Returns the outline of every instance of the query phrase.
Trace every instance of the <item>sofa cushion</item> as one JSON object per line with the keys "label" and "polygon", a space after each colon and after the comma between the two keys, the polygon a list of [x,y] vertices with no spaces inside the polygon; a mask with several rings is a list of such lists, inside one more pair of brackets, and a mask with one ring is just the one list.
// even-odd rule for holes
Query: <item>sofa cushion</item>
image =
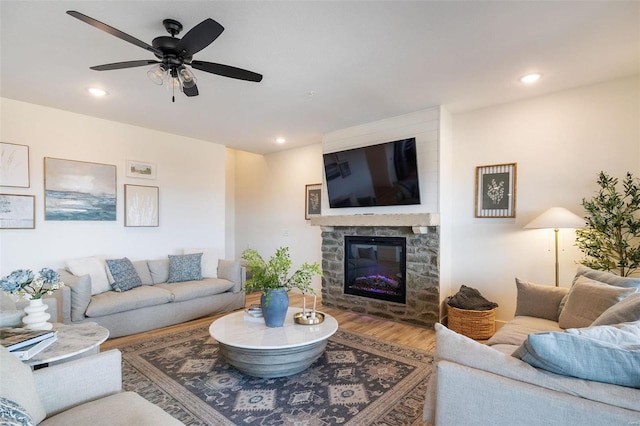
{"label": "sofa cushion", "polygon": [[627,288],[613,286],[589,279],[584,276],[579,276],[567,295],[566,303],[560,314],[558,323],[562,329],[585,327],[590,326],[602,313],[615,304],[637,290],[635,287]]}
{"label": "sofa cushion", "polygon": [[201,264],[202,253],[193,253],[195,254],[177,255],[169,255],[169,279],[166,281],[170,283],[197,280],[202,279]]}
{"label": "sofa cushion", "polygon": [[524,343],[514,352],[513,356],[521,359],[532,366],[563,375],[601,382],[631,387],[640,388],[640,323],[627,323],[614,326],[598,326],[580,329],[570,329],[565,332],[544,332],[530,335]]}
{"label": "sofa cushion", "polygon": [[132,262],[127,258],[125,257],[120,259],[109,259],[105,260],[108,268],[113,278],[111,285],[114,290],[118,292],[126,291],[142,285],[141,280]]}
{"label": "sofa cushion", "polygon": [[112,291],[103,293],[93,296],[86,312],[86,317],[98,317],[121,312],[128,311],[145,307],[158,305],[171,302],[173,298],[171,293],[165,289],[159,288],[155,286],[140,286],[125,292],[118,292]]}
{"label": "sofa cushion", "polygon": [[504,325],[488,340],[487,345],[499,345],[499,344],[519,346],[527,337],[530,333],[534,333],[542,331],[560,331],[562,330],[555,321],[542,318],[523,316],[518,316]]}
{"label": "sofa cushion", "polygon": [[91,279],[89,275],[77,276],[71,274],[65,270],[59,270],[60,278],[70,290],[71,304],[70,310],[71,320],[74,321],[78,321],[84,319],[87,308],[91,300],[92,295],[91,288]]}
{"label": "sofa cushion", "polygon": [[558,308],[563,297],[570,291],[566,288],[537,284],[516,278],[517,296],[517,302],[515,316],[528,316],[549,319],[547,320],[558,321]]}
{"label": "sofa cushion", "polygon": [[217,250],[213,249],[184,249],[182,254],[193,254],[202,253],[201,264],[201,273],[203,278],[216,278],[217,274],[218,262],[219,258]]}
{"label": "sofa cushion", "polygon": [[0,392],[0,398],[5,398],[24,408],[36,424],[42,421],[46,417],[46,412],[38,395],[31,369],[25,364],[20,361],[5,348],[0,345],[0,375],[1,379]]}
{"label": "sofa cushion", "polygon": [[105,263],[102,257],[93,256],[69,260],[66,263],[66,267],[68,271],[77,276],[90,275],[91,281],[92,295],[93,295],[112,290],[107,275]]}
{"label": "sofa cushion", "polygon": [[616,324],[626,322],[631,322],[640,320],[640,292],[637,292],[626,297],[626,298],[612,306],[604,312],[591,324],[592,326]]}
{"label": "sofa cushion", "polygon": [[179,425],[183,424],[157,406],[149,402],[134,392],[121,392],[74,407],[45,420],[40,426],[99,425]]}
{"label": "sofa cushion", "polygon": [[148,260],[147,262],[153,284],[157,284],[167,282],[169,275],[169,260],[167,257],[166,259]]}
{"label": "sofa cushion", "polygon": [[178,302],[223,293],[233,288],[234,283],[223,279],[211,278],[198,281],[188,281],[176,283],[169,283],[159,284],[156,286],[170,291],[173,295],[173,301]]}
{"label": "sofa cushion", "polygon": [[573,282],[577,281],[578,277],[582,276],[604,283],[614,286],[629,288],[631,287],[636,288],[640,291],[640,278],[622,277],[611,272],[595,270],[583,265],[578,265],[576,275]]}

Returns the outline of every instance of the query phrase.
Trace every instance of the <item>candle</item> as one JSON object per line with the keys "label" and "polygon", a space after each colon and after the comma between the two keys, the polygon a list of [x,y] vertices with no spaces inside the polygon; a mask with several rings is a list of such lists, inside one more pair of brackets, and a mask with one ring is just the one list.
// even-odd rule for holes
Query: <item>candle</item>
{"label": "candle", "polygon": [[315,319],[316,305],[316,295],[314,295],[313,312],[312,318],[313,316]]}
{"label": "candle", "polygon": [[306,306],[306,298],[304,294],[303,295],[303,316],[305,316]]}

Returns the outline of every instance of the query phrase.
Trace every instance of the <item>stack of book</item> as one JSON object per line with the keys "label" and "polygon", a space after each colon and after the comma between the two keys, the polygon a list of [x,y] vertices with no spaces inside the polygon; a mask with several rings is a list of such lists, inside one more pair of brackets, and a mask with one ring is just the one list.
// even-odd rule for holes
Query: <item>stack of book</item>
{"label": "stack of book", "polygon": [[27,360],[32,358],[57,340],[56,332],[51,330],[31,330],[23,328],[0,328],[0,344],[6,348],[20,360]]}

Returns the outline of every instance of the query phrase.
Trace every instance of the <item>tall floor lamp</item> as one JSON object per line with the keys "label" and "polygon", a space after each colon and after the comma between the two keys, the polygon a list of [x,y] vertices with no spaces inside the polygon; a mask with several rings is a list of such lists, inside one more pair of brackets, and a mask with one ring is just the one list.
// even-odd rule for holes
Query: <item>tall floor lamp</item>
{"label": "tall floor lamp", "polygon": [[584,219],[564,208],[560,207],[552,207],[547,210],[523,227],[526,229],[554,229],[555,239],[555,286],[559,287],[559,271],[558,248],[558,234],[560,228],[567,228],[574,229],[584,227],[586,223]]}

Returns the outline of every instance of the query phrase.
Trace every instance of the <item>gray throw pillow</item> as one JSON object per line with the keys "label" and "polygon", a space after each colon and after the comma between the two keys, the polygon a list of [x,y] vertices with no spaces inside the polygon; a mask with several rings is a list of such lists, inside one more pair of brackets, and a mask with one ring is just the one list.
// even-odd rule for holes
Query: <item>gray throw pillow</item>
{"label": "gray throw pillow", "polygon": [[114,281],[111,285],[115,291],[120,292],[126,291],[142,285],[141,279],[137,273],[135,267],[127,257],[120,259],[108,259],[105,261],[113,277]]}
{"label": "gray throw pillow", "polygon": [[150,260],[147,261],[153,284],[157,284],[167,282],[169,275],[169,261],[167,257],[166,259]]}
{"label": "gray throw pillow", "polygon": [[616,324],[626,322],[640,321],[640,292],[637,292],[626,297],[626,298],[612,306],[601,314],[591,325],[594,326]]}
{"label": "gray throw pillow", "polygon": [[562,332],[546,332],[530,334],[524,343],[512,355],[533,366],[558,374],[589,380],[631,387],[640,388],[640,323],[628,323],[615,326],[600,326]]}
{"label": "gray throw pillow", "polygon": [[166,282],[170,283],[198,280],[202,280],[201,267],[201,260],[203,253],[194,253],[196,254],[176,255],[169,255],[169,278]]}
{"label": "gray throw pillow", "polygon": [[590,326],[603,312],[637,290],[634,288],[625,288],[607,285],[590,279],[580,275],[571,288],[566,299],[566,303],[559,316],[559,325],[562,329],[585,327]]}
{"label": "gray throw pillow", "polygon": [[537,284],[516,278],[517,294],[517,302],[515,316],[529,316],[547,319],[554,321],[558,321],[558,308],[563,297],[568,293],[569,289],[561,287],[557,287]]}
{"label": "gray throw pillow", "polygon": [[579,276],[583,276],[609,285],[628,288],[632,287],[637,288],[640,292],[640,278],[636,278],[622,277],[611,272],[595,270],[583,265],[578,265],[576,275],[573,282],[575,283]]}
{"label": "gray throw pillow", "polygon": [[86,311],[91,300],[92,294],[91,278],[89,274],[78,276],[71,274],[65,270],[58,270],[60,278],[70,290],[71,302],[70,316],[72,321],[79,321],[84,319]]}

